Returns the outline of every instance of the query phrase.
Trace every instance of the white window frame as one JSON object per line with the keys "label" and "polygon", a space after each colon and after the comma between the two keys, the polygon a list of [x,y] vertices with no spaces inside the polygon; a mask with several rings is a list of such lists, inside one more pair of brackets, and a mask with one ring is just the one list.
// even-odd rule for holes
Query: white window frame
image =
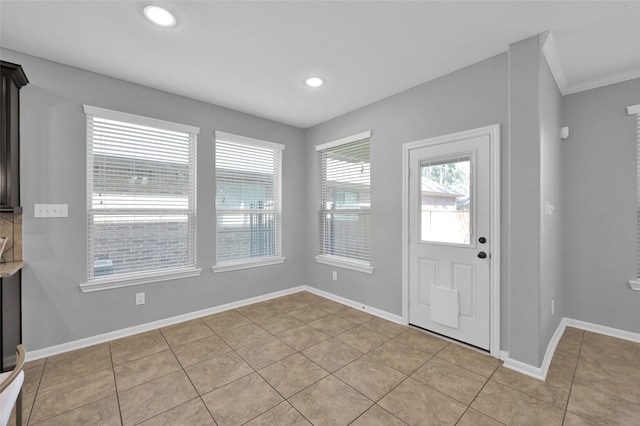
{"label": "white window frame", "polygon": [[[357,271],[365,273],[372,274],[374,270],[370,261],[341,256],[320,253],[315,258],[316,262],[329,265]],[[330,142],[315,146],[317,154],[325,150],[365,139],[369,139],[369,145],[371,138],[371,131],[367,131]],[[319,185],[318,189],[319,193],[318,202],[318,219],[322,214],[323,209],[322,190],[322,177],[320,177]],[[323,233],[319,219],[318,226],[318,238],[322,239],[322,233]],[[322,250],[322,242],[319,241],[320,250]],[[370,216],[371,214],[371,205],[368,210]],[[322,170],[319,171],[320,176],[323,176]],[[368,248],[371,255],[371,244]],[[371,229],[369,229],[369,234],[371,237]]]}
{"label": "white window frame", "polygon": [[633,290],[640,291],[640,104],[636,105],[630,106],[627,109],[628,115],[637,115],[637,163],[637,173],[636,171],[637,179],[637,234],[638,264],[637,276],[635,280],[633,279],[629,281],[629,285]]}
{"label": "white window frame", "polygon": [[[285,263],[286,259],[282,254],[282,231],[283,227],[282,206],[282,176],[283,172],[282,153],[285,149],[285,145],[268,141],[234,134],[220,131],[215,131],[215,143],[222,142],[229,142],[243,145],[249,147],[255,147],[272,150],[279,155],[278,166],[278,173],[276,186],[275,209],[266,209],[260,210],[269,213],[276,214],[278,225],[274,236],[276,248],[276,256],[270,256],[250,257],[228,261],[218,261],[218,248],[216,243],[216,263],[211,268],[214,273],[225,272],[267,266]],[[226,213],[241,212],[242,210],[235,209],[218,211],[216,207],[216,235],[218,235],[218,224],[217,215],[220,213]]]}
{"label": "white window frame", "polygon": [[[200,128],[192,126],[96,107],[84,104],[84,111],[87,116],[87,198],[87,224],[90,228],[92,209],[93,171],[90,166],[93,162],[93,153],[88,146],[92,136],[89,129],[89,122],[93,117],[118,121],[172,131],[188,133],[192,140],[193,158],[189,165],[193,171],[193,187],[190,191],[192,198],[189,202],[190,208],[185,212],[193,217],[193,233],[188,236],[190,253],[188,265],[181,267],[158,269],[152,269],[140,272],[128,273],[94,277],[90,277],[87,270],[87,281],[80,284],[80,289],[84,293],[158,282],[198,276],[201,274],[201,269],[197,268],[196,245],[196,200],[197,196],[196,185],[197,176],[196,161],[196,154],[197,136]],[[93,262],[92,243],[87,238],[88,249],[87,254],[88,263]],[[92,234],[88,232],[88,238]]]}

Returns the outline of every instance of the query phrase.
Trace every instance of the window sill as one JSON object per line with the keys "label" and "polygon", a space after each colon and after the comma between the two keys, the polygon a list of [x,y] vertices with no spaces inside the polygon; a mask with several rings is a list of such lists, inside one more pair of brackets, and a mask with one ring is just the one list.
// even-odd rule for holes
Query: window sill
{"label": "window sill", "polygon": [[629,284],[632,289],[636,291],[640,291],[640,278],[637,278],[639,279],[629,281]]}
{"label": "window sill", "polygon": [[201,275],[202,269],[193,267],[191,268],[169,269],[165,271],[149,273],[129,274],[125,276],[97,278],[92,280],[89,280],[85,283],[78,285],[83,293],[106,290],[165,281],[193,277]]}
{"label": "window sill", "polygon": [[360,272],[371,274],[373,273],[374,269],[375,268],[371,267],[369,262],[361,261],[339,256],[319,255],[315,258],[318,263],[320,263],[340,267],[353,270]]}
{"label": "window sill", "polygon": [[254,260],[245,260],[234,262],[226,262],[216,265],[211,268],[214,273],[218,273],[252,268],[285,263],[286,257],[271,257],[269,258],[262,258]]}

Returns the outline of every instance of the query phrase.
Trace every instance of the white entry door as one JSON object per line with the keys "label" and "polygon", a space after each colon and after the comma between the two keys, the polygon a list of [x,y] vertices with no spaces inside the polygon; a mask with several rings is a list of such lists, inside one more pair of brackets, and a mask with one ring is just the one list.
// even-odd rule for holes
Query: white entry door
{"label": "white entry door", "polygon": [[491,136],[487,134],[448,141],[438,137],[438,142],[413,149],[409,153],[409,323],[486,350],[490,350],[491,334],[491,238]]}

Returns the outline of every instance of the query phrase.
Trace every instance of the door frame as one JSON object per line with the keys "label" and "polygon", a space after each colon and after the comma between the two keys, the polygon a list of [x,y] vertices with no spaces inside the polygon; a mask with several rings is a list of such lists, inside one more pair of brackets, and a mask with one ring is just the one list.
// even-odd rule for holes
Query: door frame
{"label": "door frame", "polygon": [[411,142],[403,144],[402,186],[402,321],[404,325],[409,325],[409,243],[410,239],[409,218],[409,168],[411,150],[477,137],[490,136],[490,210],[490,238],[491,244],[490,261],[490,352],[493,357],[500,358],[500,222],[500,124],[488,126]]}

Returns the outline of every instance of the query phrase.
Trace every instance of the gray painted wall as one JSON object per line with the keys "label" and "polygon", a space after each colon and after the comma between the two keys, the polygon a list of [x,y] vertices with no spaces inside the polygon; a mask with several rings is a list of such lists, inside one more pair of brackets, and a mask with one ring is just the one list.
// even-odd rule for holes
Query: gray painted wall
{"label": "gray painted wall", "polygon": [[[304,251],[299,236],[307,232],[306,219],[300,212],[298,202],[305,197],[307,174],[302,159],[305,155],[302,131],[292,127],[59,64],[6,50],[1,50],[2,59],[22,65],[30,81],[21,91],[21,191],[23,210],[24,257],[29,263],[23,274],[23,330],[25,347],[29,351],[207,308],[304,284]],[[203,270],[199,277],[83,294],[77,285],[86,281],[86,129],[83,103],[95,106],[197,126],[201,128],[198,140],[198,218],[197,263]],[[287,259],[284,264],[240,271],[213,274],[210,268],[215,260],[214,181],[214,129],[285,144],[283,155],[283,215],[284,219],[283,252]],[[68,203],[69,218],[34,219],[33,203]],[[135,307],[135,292],[146,292],[146,305]]]}
{"label": "gray painted wall", "polygon": [[541,165],[540,146],[540,67],[541,55],[538,37],[533,37],[511,45],[509,49],[509,133],[510,153],[507,167],[514,171],[510,175],[509,192],[507,198],[509,205],[508,224],[510,231],[509,250],[510,254],[509,273],[506,278],[509,283],[509,354],[511,358],[533,365],[540,365],[538,349],[540,345],[539,324],[540,315],[539,304],[532,302],[540,300],[540,255],[541,251],[540,228]]}
{"label": "gray painted wall", "polygon": [[640,332],[640,293],[631,290],[627,282],[637,276],[636,214],[636,115],[627,116],[626,107],[640,103],[640,78],[566,96],[563,105],[563,120],[570,130],[570,137],[562,143],[563,154],[564,240],[564,287],[565,315],[572,318],[637,333]]}
{"label": "gray painted wall", "polygon": [[[313,257],[318,253],[318,238],[315,232],[308,240],[307,273],[309,284],[321,289],[398,315],[402,314],[402,171],[402,144],[409,142],[494,124],[501,124],[503,148],[507,146],[507,54],[502,54],[321,124],[306,130],[308,174],[307,217],[311,229],[317,229],[317,158],[314,146],[371,129],[372,234],[371,264],[375,269],[372,275],[316,263]],[[502,162],[506,164],[508,148],[502,149]],[[332,281],[332,270],[338,271],[338,281]],[[509,319],[505,316],[502,321],[506,328]],[[503,178],[507,179],[508,172],[503,167]],[[503,227],[503,241],[507,230]],[[503,282],[504,294],[507,282]],[[503,313],[507,315],[506,304]]]}
{"label": "gray painted wall", "polygon": [[[561,222],[562,202],[560,129],[562,97],[541,49],[540,37],[536,36],[511,45],[509,51],[510,154],[508,167],[516,172],[510,173],[509,196],[510,255],[509,270],[509,357],[534,366],[540,366],[552,336],[563,316],[562,285],[562,237]],[[554,207],[553,215],[546,215],[546,201]],[[552,299],[557,307],[552,316],[550,307]]]}
{"label": "gray painted wall", "polygon": [[[543,54],[540,63],[540,138],[541,194],[539,210],[540,214],[540,333],[539,358],[542,363],[548,345],[564,314],[563,310],[564,304],[562,278],[563,263],[562,254],[563,233],[562,222],[563,203],[562,182],[562,142],[560,138],[562,97],[548,64]],[[551,216],[546,211],[546,201],[553,207]],[[551,311],[551,303],[553,299],[555,307],[553,315]]]}

